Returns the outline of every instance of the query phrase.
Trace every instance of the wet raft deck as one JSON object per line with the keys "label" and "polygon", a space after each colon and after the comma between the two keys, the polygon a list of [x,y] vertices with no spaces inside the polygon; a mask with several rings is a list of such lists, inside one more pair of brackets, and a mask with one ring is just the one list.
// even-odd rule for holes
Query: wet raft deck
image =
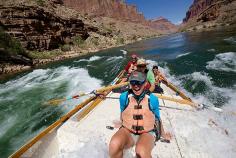
{"label": "wet raft deck", "polygon": [[[108,126],[114,126],[113,121],[119,120],[120,115],[119,104],[119,100],[114,98],[119,98],[119,93],[110,93],[107,97],[115,97],[113,98],[108,98],[95,107],[92,111],[79,121],[78,120],[79,114],[77,114],[66,122],[60,127],[49,134],[40,141],[36,143],[33,147],[22,156],[25,157],[69,157],[67,158],[76,157],[108,157],[108,146],[111,136],[119,129],[110,130],[105,127]],[[207,136],[201,134],[202,128],[210,128],[205,124],[197,124],[198,115],[192,107],[174,102],[159,99],[161,116],[165,130],[169,131],[173,134],[173,138],[170,143],[157,142],[153,150],[152,155],[154,158],[158,157],[162,158],[201,157],[215,157],[221,151],[214,151],[214,145],[207,143]],[[163,87],[165,94],[174,98],[181,98],[175,95],[173,91],[163,85]],[[125,151],[125,158],[134,157],[134,148]]]}

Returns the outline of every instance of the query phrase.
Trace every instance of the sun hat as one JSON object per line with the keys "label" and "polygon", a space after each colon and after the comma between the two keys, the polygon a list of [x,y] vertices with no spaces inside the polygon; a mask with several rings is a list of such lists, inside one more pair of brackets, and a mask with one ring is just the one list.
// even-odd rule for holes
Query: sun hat
{"label": "sun hat", "polygon": [[139,60],[138,58],[137,65],[148,65],[148,63],[146,63],[146,60],[142,58],[140,58]]}
{"label": "sun hat", "polygon": [[144,73],[136,71],[132,72],[129,78],[129,81],[137,81],[144,82],[146,79],[146,75]]}

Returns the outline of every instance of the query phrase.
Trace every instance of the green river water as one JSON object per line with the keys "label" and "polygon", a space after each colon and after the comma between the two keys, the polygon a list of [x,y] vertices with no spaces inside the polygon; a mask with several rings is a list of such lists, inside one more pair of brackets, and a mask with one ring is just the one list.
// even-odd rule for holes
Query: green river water
{"label": "green river water", "polygon": [[[236,103],[236,29],[221,29],[213,31],[202,32],[182,33],[175,34],[159,38],[151,39],[120,47],[106,50],[79,58],[76,58],[49,64],[33,70],[15,75],[1,81],[0,86],[0,157],[7,157],[30,139],[55,121],[61,116],[73,108],[85,98],[69,101],[57,106],[50,106],[42,104],[46,101],[52,98],[57,98],[74,95],[80,92],[88,92],[110,83],[128,62],[131,53],[134,52],[140,56],[144,57],[150,63],[149,65],[157,64],[161,67],[161,71],[165,74],[168,79],[196,101],[207,105],[220,107],[224,109],[236,111],[235,101]],[[127,50],[127,53],[121,50]]]}

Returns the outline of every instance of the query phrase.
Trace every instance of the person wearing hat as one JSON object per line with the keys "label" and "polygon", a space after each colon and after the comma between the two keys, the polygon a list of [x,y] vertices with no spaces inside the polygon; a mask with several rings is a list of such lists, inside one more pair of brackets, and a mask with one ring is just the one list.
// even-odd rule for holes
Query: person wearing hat
{"label": "person wearing hat", "polygon": [[[123,158],[123,150],[131,147],[135,145],[135,150],[137,157],[146,158],[151,158],[151,152],[154,146],[156,139],[161,135],[165,141],[170,141],[172,135],[168,132],[165,132],[160,118],[159,105],[158,99],[155,95],[151,93],[147,94],[144,89],[146,80],[146,75],[141,72],[135,71],[130,75],[129,81],[131,89],[128,91],[124,92],[120,95],[121,125],[119,129],[112,137],[109,144],[109,154],[111,158]],[[157,130],[157,122],[159,122],[159,127]]]}
{"label": "person wearing hat", "polygon": [[130,75],[133,71],[137,69],[136,67],[137,63],[138,57],[136,54],[132,54],[131,56],[132,60],[128,62],[127,66],[125,67],[125,71],[128,75],[129,77]]}
{"label": "person wearing hat", "polygon": [[147,81],[148,81],[145,86],[145,89],[151,91],[149,92],[153,92],[155,88],[155,78],[153,73],[152,70],[148,70],[147,67],[148,64],[145,59],[141,58],[139,60],[138,58],[137,65],[137,71],[144,73],[147,75]]}

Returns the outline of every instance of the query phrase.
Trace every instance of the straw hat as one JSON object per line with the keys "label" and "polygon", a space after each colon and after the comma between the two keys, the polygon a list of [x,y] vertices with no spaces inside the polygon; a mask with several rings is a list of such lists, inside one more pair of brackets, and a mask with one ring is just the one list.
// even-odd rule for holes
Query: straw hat
{"label": "straw hat", "polygon": [[139,60],[138,58],[137,65],[148,65],[148,63],[146,63],[146,60],[142,58],[140,58]]}

